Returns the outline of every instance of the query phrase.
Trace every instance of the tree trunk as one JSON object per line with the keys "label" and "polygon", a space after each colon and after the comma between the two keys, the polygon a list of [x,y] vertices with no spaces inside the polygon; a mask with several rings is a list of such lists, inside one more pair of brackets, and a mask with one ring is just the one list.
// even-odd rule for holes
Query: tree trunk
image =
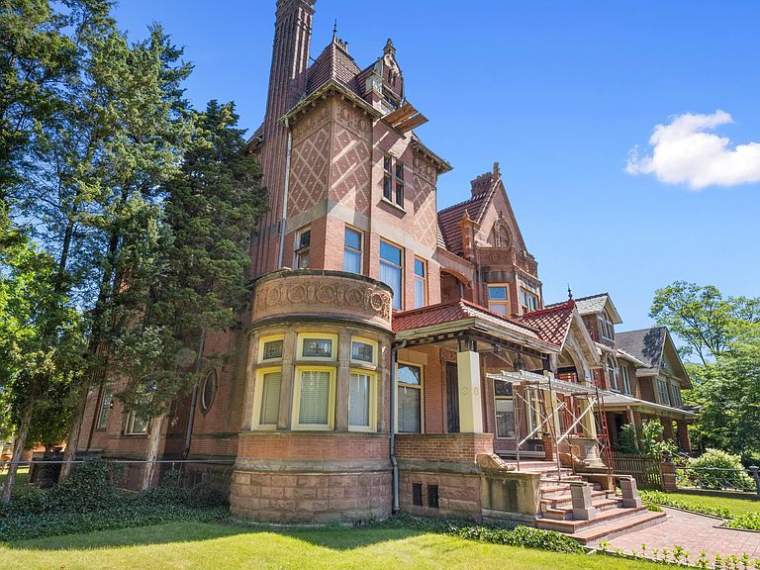
{"label": "tree trunk", "polygon": [[74,461],[76,456],[83,418],[87,402],[87,395],[89,391],[89,382],[81,386],[76,398],[77,404],[63,456],[63,461],[59,477],[59,481],[63,481],[70,473]]}
{"label": "tree trunk", "polygon": [[148,447],[146,457],[146,461],[141,489],[146,490],[151,487],[157,470],[157,464],[155,463],[158,458],[161,439],[161,430],[166,413],[156,417],[151,420],[148,441]]}
{"label": "tree trunk", "polygon": [[12,490],[14,485],[19,462],[25,446],[31,422],[32,416],[33,402],[29,402],[26,407],[23,414],[10,465],[9,470],[4,483],[0,500],[1,504],[6,504],[10,503]]}

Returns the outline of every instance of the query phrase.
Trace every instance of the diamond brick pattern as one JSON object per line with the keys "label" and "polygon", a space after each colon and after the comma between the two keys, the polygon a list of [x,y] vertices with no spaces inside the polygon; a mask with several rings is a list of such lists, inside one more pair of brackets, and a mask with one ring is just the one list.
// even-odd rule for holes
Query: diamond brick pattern
{"label": "diamond brick pattern", "polygon": [[333,155],[331,167],[331,178],[330,197],[345,206],[367,215],[369,211],[370,199],[370,173],[371,155],[368,142],[358,137],[353,133],[342,127],[337,125],[333,143]]}
{"label": "diamond brick pattern", "polygon": [[309,210],[322,198],[324,198],[327,185],[329,140],[329,132],[328,127],[324,126],[302,141],[292,152],[289,204],[289,215],[297,215]]}

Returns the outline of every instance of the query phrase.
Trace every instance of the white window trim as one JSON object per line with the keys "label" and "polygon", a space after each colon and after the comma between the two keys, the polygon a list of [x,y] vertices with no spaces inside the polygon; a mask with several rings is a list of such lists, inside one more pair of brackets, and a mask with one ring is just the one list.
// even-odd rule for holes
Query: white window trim
{"label": "white window trim", "polygon": [[[357,426],[350,424],[350,401],[348,402],[349,408],[349,418],[348,431],[361,432],[377,432],[377,392],[378,388],[377,373],[369,370],[358,368],[354,368],[349,370],[349,375],[357,374],[368,376],[370,385],[369,390],[369,426]],[[350,390],[348,396],[350,397]]]}
{"label": "white window trim", "polygon": [[[338,340],[338,335],[333,333],[308,332],[298,333],[297,340],[297,360],[302,361],[317,361],[332,362],[337,360]],[[305,339],[315,339],[326,340],[328,339],[332,341],[331,355],[329,357],[307,356],[303,356],[303,347]]]}
{"label": "white window trim", "polygon": [[[334,430],[335,410],[336,386],[336,368],[327,366],[313,366],[304,365],[295,367],[293,398],[291,421],[291,429],[302,431],[330,431]],[[329,372],[328,405],[328,424],[301,424],[299,421],[301,386],[301,373],[310,371]]]}
{"label": "white window trim", "polygon": [[[350,359],[351,363],[362,366],[367,367],[367,366],[376,367],[378,362],[378,355],[379,347],[377,341],[369,338],[356,336],[351,336]],[[373,358],[371,362],[353,359],[353,342],[358,342],[367,344],[373,346]]]}
{"label": "white window trim", "polygon": [[[379,263],[382,267],[383,264],[397,268],[400,272],[400,291],[398,291],[399,299],[399,311],[404,310],[405,304],[405,270],[406,252],[403,247],[391,241],[384,238],[380,238],[380,243],[378,249]],[[400,264],[398,265],[382,258],[381,251],[383,242],[399,250],[400,252]],[[393,307],[393,299],[391,303],[393,310],[396,310]],[[394,300],[395,298],[395,291],[394,293]]]}
{"label": "white window trim", "polygon": [[[271,424],[260,424],[261,410],[263,395],[264,376],[273,373],[278,373],[282,374],[282,366],[272,366],[264,368],[257,368],[256,373],[254,391],[252,426],[254,430],[269,431],[277,430],[277,423]],[[281,391],[282,389],[282,379],[281,381]]]}
{"label": "white window trim", "polygon": [[[310,255],[311,245],[311,235],[310,238],[310,245],[304,248],[300,248],[301,236],[306,232],[310,232],[311,229],[310,226],[305,226],[297,230],[294,237],[293,250],[293,269],[301,269],[299,266],[299,251],[305,249],[308,255]],[[306,266],[310,265],[311,259],[309,259],[309,264]]]}
{"label": "white window trim", "polygon": [[277,334],[275,335],[268,335],[259,337],[258,352],[258,357],[257,362],[261,363],[272,362],[277,362],[282,360],[282,356],[276,358],[264,359],[264,347],[267,343],[280,340],[283,341],[283,354],[284,352],[284,344],[285,334]]}
{"label": "white window trim", "polygon": [[[503,396],[494,394],[494,423],[495,421],[494,430],[495,431],[494,438],[502,440],[516,440],[516,426],[514,426],[515,416],[515,400],[514,396]],[[513,432],[512,436],[503,436],[499,435],[498,430],[498,420],[496,419],[497,413],[496,405],[497,401],[511,401],[513,408],[512,415],[513,413]]]}
{"label": "white window trim", "polygon": [[[519,299],[521,307],[524,313],[539,310],[540,306],[540,299],[538,293],[531,289],[521,284],[519,288]],[[532,300],[534,300],[535,304],[535,308],[532,308],[526,303],[523,302],[528,300],[528,295],[530,295]]]}
{"label": "white window trim", "polygon": [[[491,306],[494,305],[504,306],[506,310],[505,316],[508,316],[511,312],[510,296],[509,283],[487,283],[488,305],[488,310],[496,314],[500,314],[495,311],[491,310]],[[504,288],[506,293],[506,298],[503,300],[490,300],[490,288]]]}
{"label": "white window trim", "polygon": [[[420,390],[420,430],[419,434],[425,434],[425,365],[409,361],[404,361],[398,360],[394,376],[395,380],[395,384],[394,388],[397,392],[394,401],[395,406],[394,415],[395,424],[394,428],[396,433],[416,433],[414,432],[400,432],[398,428],[399,413],[398,412],[398,389],[400,385]],[[399,381],[398,372],[398,367],[403,365],[412,366],[420,370],[420,382],[419,386],[404,383]]]}
{"label": "white window trim", "polygon": [[417,261],[419,261],[423,264],[424,272],[424,276],[417,275],[416,266],[413,271],[414,279],[413,283],[415,299],[414,300],[415,306],[417,302],[416,295],[416,284],[418,281],[422,283],[423,289],[423,297],[421,305],[414,307],[419,308],[426,306],[428,303],[429,294],[428,289],[428,269],[429,265],[426,259],[415,255],[415,266]]}

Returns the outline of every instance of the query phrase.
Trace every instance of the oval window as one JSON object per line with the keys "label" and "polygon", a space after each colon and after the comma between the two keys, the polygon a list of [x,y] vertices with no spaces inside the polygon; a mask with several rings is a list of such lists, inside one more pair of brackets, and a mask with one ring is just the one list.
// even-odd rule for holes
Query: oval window
{"label": "oval window", "polygon": [[213,404],[217,388],[217,374],[216,370],[209,370],[204,380],[201,393],[201,406],[203,411],[207,412]]}

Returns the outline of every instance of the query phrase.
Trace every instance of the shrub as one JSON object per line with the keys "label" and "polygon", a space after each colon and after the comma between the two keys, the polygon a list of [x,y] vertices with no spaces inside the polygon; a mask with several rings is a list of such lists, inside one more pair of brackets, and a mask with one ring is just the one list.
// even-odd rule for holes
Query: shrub
{"label": "shrub", "polygon": [[518,526],[512,529],[474,525],[461,526],[451,525],[448,532],[462,538],[484,542],[530,548],[534,548],[556,552],[569,553],[585,553],[583,546],[571,537],[557,532],[522,526]]}
{"label": "shrub", "polygon": [[697,506],[693,503],[687,502],[661,491],[649,491],[641,490],[640,493],[642,500],[647,506],[649,510],[656,510],[655,507],[662,507],[660,506],[670,507],[687,511],[700,513],[725,519],[730,519],[732,515],[729,509],[710,507],[702,505]]}
{"label": "shrub", "polygon": [[740,529],[744,529],[760,531],[760,512],[751,512],[738,515],[728,522],[727,525],[729,528]]}
{"label": "shrub", "polygon": [[664,439],[664,429],[660,421],[656,420],[646,420],[641,426],[641,435],[640,439],[641,449],[641,454],[649,457],[660,458],[666,454],[675,454],[679,448],[671,441]]}
{"label": "shrub", "polygon": [[746,491],[752,491],[756,489],[755,480],[745,471],[739,456],[733,455],[721,450],[713,449],[707,449],[705,453],[697,458],[690,459],[682,475],[683,483],[707,489],[721,489],[727,487],[732,487]]}
{"label": "shrub", "polygon": [[620,439],[619,452],[627,454],[637,454],[639,451],[636,445],[637,441],[635,425],[631,424],[626,424],[622,426],[620,434]]}

